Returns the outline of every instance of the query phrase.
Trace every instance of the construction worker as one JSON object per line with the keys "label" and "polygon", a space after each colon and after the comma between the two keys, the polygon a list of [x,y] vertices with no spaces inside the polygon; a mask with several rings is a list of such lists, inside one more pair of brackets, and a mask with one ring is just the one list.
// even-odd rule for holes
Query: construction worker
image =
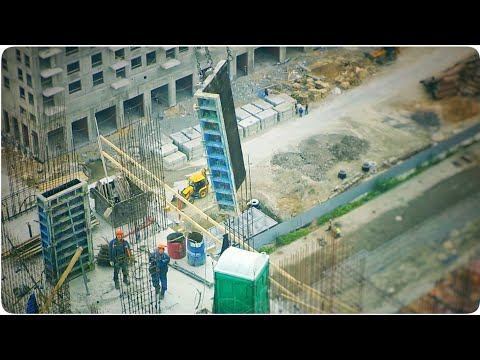
{"label": "construction worker", "polygon": [[337,238],[341,237],[341,231],[339,227],[335,227],[335,238]]}
{"label": "construction worker", "polygon": [[129,285],[128,274],[128,259],[131,255],[131,250],[128,241],[123,240],[123,230],[117,227],[116,232],[116,238],[110,241],[109,246],[109,255],[110,265],[114,267],[114,275],[113,279],[115,284],[115,288],[119,290],[119,270],[121,270],[123,275],[123,282],[127,285]]}
{"label": "construction worker", "polygon": [[[158,244],[158,250],[151,254],[150,255],[150,271],[152,279],[152,284],[155,289],[157,296],[160,292],[160,299],[163,299],[165,293],[167,289],[167,279],[168,265],[170,261],[169,255],[165,253],[165,244]],[[159,288],[161,284],[161,289]]]}
{"label": "construction worker", "polygon": [[332,219],[329,219],[329,228],[328,226],[327,231],[331,231],[333,227]]}

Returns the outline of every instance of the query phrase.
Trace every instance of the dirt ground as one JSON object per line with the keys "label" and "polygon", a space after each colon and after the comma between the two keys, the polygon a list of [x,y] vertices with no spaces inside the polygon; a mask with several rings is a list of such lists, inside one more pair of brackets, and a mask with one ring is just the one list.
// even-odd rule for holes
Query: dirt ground
{"label": "dirt ground", "polygon": [[[375,68],[374,74],[360,85],[337,96],[331,95],[317,103],[310,103],[310,113],[306,116],[287,121],[243,141],[242,146],[245,159],[249,158],[252,175],[252,187],[257,198],[280,218],[284,220],[303,212],[326,200],[342,182],[337,176],[339,170],[347,170],[347,180],[360,173],[362,164],[367,161],[380,165],[385,162],[420,149],[433,142],[439,141],[480,120],[479,99],[453,98],[437,101],[430,99],[419,81],[476,51],[469,48],[405,48],[394,63]],[[358,150],[348,146],[355,156],[338,157],[331,152],[345,137],[363,145]],[[333,65],[329,65],[325,76],[333,76]],[[322,71],[321,66],[314,71]]]}
{"label": "dirt ground", "polygon": [[[476,143],[468,148],[462,150],[396,188],[335,220],[342,229],[342,236],[339,241],[348,242],[352,247],[352,254],[367,250],[367,257],[364,275],[368,280],[364,293],[363,312],[392,313],[426,293],[448,272],[466,262],[468,257],[480,250],[480,181],[480,144]],[[310,243],[328,236],[322,227],[294,243],[279,249],[271,255],[271,261],[277,263],[293,254]],[[466,154],[474,161],[470,163],[461,158]]]}
{"label": "dirt ground", "polygon": [[[332,87],[337,85],[343,90],[339,96],[329,93],[317,102],[311,101],[309,115],[286,121],[246,139],[242,139],[242,149],[246,166],[250,168],[253,196],[258,199],[280,219],[284,220],[301,213],[326,200],[344,182],[338,178],[339,169],[347,172],[347,181],[360,173],[362,164],[367,161],[380,165],[387,161],[419,149],[430,143],[442,140],[470,124],[480,121],[480,100],[456,97],[436,102],[430,98],[419,81],[452,65],[475,51],[470,48],[419,48],[403,48],[397,60],[389,64],[381,65],[373,64],[363,56],[364,48],[330,48],[308,53],[297,53],[287,64],[275,66],[260,66],[251,75],[238,78],[231,84],[236,106],[240,106],[256,99],[256,90],[270,86],[271,92],[292,90],[289,86],[277,86],[287,79],[302,78],[303,71],[298,64],[311,69],[311,74],[321,78]],[[194,124],[197,120],[193,114],[193,99],[188,99],[166,113],[165,119],[161,121],[162,129],[169,133]],[[188,168],[175,171],[165,171],[165,180],[170,185],[185,179],[185,175],[199,171],[205,164],[205,158],[188,162]],[[350,81],[348,89],[342,88],[341,82],[346,79]],[[98,150],[94,149],[91,154],[98,157]]]}

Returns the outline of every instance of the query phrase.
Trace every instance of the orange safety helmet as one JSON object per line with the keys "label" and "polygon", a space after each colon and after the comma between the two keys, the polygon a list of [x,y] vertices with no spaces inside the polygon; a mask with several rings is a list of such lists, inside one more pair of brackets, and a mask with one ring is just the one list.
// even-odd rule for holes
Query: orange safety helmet
{"label": "orange safety helmet", "polygon": [[167,247],[163,244],[158,244],[158,249],[164,249]]}
{"label": "orange safety helmet", "polygon": [[116,235],[123,235],[123,230],[121,228],[117,228],[115,232]]}

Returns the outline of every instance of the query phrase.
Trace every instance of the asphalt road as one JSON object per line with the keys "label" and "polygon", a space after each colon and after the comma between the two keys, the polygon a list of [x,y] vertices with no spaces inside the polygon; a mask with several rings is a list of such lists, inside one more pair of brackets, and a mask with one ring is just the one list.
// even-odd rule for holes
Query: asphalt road
{"label": "asphalt road", "polygon": [[[392,313],[399,309],[399,304],[407,304],[427,292],[433,287],[435,281],[443,277],[445,273],[465,262],[480,247],[480,182],[480,167],[474,167],[459,173],[441,182],[406,204],[386,212],[349,237],[357,250],[364,249],[369,251],[365,269],[365,277],[375,285],[364,293],[364,308],[365,312]],[[392,295],[396,301],[387,301],[381,297],[381,292],[375,290],[375,286]],[[443,246],[447,240],[452,244],[451,248]],[[394,220],[396,216],[401,216],[401,221]]]}

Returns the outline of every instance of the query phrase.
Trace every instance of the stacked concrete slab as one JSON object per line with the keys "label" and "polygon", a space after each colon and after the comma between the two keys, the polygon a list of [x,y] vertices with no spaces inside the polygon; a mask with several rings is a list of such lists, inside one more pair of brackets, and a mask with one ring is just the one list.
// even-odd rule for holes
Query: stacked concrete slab
{"label": "stacked concrete slab", "polygon": [[166,170],[173,170],[178,169],[186,165],[187,161],[187,156],[183,153],[179,151],[177,151],[163,158],[163,164]]}
{"label": "stacked concrete slab", "polygon": [[167,144],[163,144],[161,149],[162,153],[162,157],[165,157],[170,155],[178,151],[178,147],[172,143],[165,143]]}
{"label": "stacked concrete slab", "polygon": [[251,116],[243,120],[238,123],[240,132],[240,128],[242,129],[243,137],[247,137],[256,133],[260,130],[260,120],[253,116]]}
{"label": "stacked concrete slab", "polygon": [[174,144],[180,149],[182,148],[182,144],[186,143],[187,142],[191,140],[181,132],[175,132],[177,133],[170,134],[170,138],[172,139]]}
{"label": "stacked concrete slab", "polygon": [[295,104],[297,101],[292,97],[287,94],[283,93],[279,93],[281,94],[278,94],[278,97],[285,100],[287,102],[291,102],[289,103]]}
{"label": "stacked concrete slab", "polygon": [[265,110],[270,109],[274,106],[272,104],[265,101],[261,99],[252,102],[252,106],[253,105],[259,108],[264,111]]}
{"label": "stacked concrete slab", "polygon": [[173,143],[173,140],[169,137],[162,133],[161,134],[161,143],[164,144],[171,143],[169,144]]}
{"label": "stacked concrete slab", "polygon": [[191,128],[188,128],[181,130],[181,134],[182,133],[191,140],[193,140],[201,137],[201,136],[200,132],[196,131],[193,127],[189,127]]}
{"label": "stacked concrete slab", "polygon": [[[283,96],[277,95],[269,95],[271,96],[265,97],[265,101],[271,104],[274,110],[278,112],[277,121],[284,121],[289,119],[293,117],[294,111],[294,103],[284,100]],[[287,96],[289,95],[283,94],[281,94]]]}
{"label": "stacked concrete slab", "polygon": [[272,126],[277,123],[277,116],[278,112],[271,108],[266,110],[265,110],[255,115],[255,117],[259,119],[260,121],[260,128],[263,130]]}
{"label": "stacked concrete slab", "polygon": [[277,95],[271,95],[269,96],[264,98],[265,101],[273,105],[274,107],[279,105],[285,102],[285,100],[279,96]]}
{"label": "stacked concrete slab", "polygon": [[247,118],[252,115],[250,113],[246,111],[241,108],[236,108],[235,110],[237,122],[239,122]]}
{"label": "stacked concrete slab", "polygon": [[252,104],[248,104],[243,106],[240,108],[253,115],[254,115],[262,111],[260,108]]}
{"label": "stacked concrete slab", "polygon": [[201,134],[201,129],[199,124],[198,124],[193,127],[197,132]]}
{"label": "stacked concrete slab", "polygon": [[202,138],[197,138],[184,143],[183,143],[181,147],[181,151],[187,156],[188,160],[190,160],[198,158],[202,156],[203,156],[204,150]]}
{"label": "stacked concrete slab", "polygon": [[294,104],[287,102],[283,102],[283,103],[274,107],[273,109],[278,112],[278,116],[277,118],[279,122],[285,121],[290,119],[294,117],[294,112],[295,114],[294,108]]}

